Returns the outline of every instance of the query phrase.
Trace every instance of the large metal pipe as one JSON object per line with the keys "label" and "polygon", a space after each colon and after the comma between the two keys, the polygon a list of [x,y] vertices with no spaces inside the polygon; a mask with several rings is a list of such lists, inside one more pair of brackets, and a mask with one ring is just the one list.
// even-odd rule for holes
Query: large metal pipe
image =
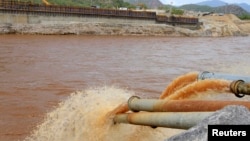
{"label": "large metal pipe", "polygon": [[136,96],[133,96],[129,98],[128,102],[128,106],[130,110],[136,112],[140,111],[157,112],[192,112],[197,111],[195,112],[202,111],[215,111],[224,108],[225,106],[232,105],[241,105],[247,107],[249,110],[250,108],[250,102],[246,101],[216,101],[196,100],[172,100],[152,99],[140,99],[140,98]]}
{"label": "large metal pipe", "polygon": [[202,72],[199,74],[197,79],[199,80],[210,79],[218,79],[233,80],[231,81],[238,80],[243,80],[245,82],[250,82],[250,77],[238,75],[227,74],[221,73],[217,73],[205,71],[203,72]]}
{"label": "large metal pipe", "polygon": [[213,113],[213,112],[166,112],[167,113],[161,112],[141,112],[137,113],[133,113],[119,114],[114,117],[114,123],[125,123],[129,124],[142,125],[154,127],[164,127],[171,128],[184,129],[188,129],[194,126],[202,120]]}
{"label": "large metal pipe", "polygon": [[238,81],[233,81],[230,85],[230,90],[238,97],[243,97],[245,95],[250,95],[250,83],[245,83],[245,81],[241,80],[236,80]]}

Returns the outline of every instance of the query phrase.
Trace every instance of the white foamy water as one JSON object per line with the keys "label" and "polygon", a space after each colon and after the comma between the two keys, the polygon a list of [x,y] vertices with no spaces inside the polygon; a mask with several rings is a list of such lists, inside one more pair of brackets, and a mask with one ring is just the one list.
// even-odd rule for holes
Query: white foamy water
{"label": "white foamy water", "polygon": [[47,116],[43,123],[39,125],[32,135],[26,138],[25,141],[92,141],[136,141],[154,141],[163,140],[175,134],[182,132],[183,130],[164,128],[159,127],[155,129],[147,126],[143,126],[126,124],[113,124],[113,115],[106,116],[108,113],[115,109],[119,105],[127,102],[128,98],[135,94],[131,91],[121,89],[114,86],[106,87],[92,88],[82,91],[78,91],[74,93],[66,100],[60,103],[54,110],[47,114]]}

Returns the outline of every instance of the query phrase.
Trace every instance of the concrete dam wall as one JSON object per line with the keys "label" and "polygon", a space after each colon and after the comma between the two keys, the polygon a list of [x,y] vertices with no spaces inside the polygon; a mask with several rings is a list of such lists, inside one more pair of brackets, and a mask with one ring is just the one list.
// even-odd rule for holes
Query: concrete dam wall
{"label": "concrete dam wall", "polygon": [[137,19],[113,17],[92,16],[85,15],[83,16],[72,15],[46,14],[40,14],[34,13],[36,14],[28,13],[20,13],[0,11],[0,24],[57,24],[76,23],[83,23],[81,22],[88,23],[94,22],[99,23],[127,23],[146,24],[155,24],[156,22],[155,20],[145,19]]}
{"label": "concrete dam wall", "polygon": [[[155,11],[137,10],[131,10],[109,9],[96,8],[84,7],[71,7],[67,6],[47,5],[42,5],[23,2],[13,1],[4,1],[0,3],[0,12],[3,13],[2,18],[2,23],[11,23],[20,22],[29,24],[52,23],[54,24],[58,22],[60,23],[81,22],[87,22],[118,23],[126,23],[149,24],[155,24],[155,23],[159,24],[182,25],[189,25],[196,26],[201,23],[199,23],[199,19],[194,17],[187,17],[171,15],[167,16],[168,15],[158,15]],[[19,15],[21,17],[15,17]]]}

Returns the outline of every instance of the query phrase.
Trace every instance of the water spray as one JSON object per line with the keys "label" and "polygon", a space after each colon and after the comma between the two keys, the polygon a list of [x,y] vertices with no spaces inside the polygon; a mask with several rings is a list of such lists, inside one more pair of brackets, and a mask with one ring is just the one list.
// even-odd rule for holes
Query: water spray
{"label": "water spray", "polygon": [[[122,113],[115,115],[113,119],[114,123],[123,123],[156,127],[162,127],[184,129],[188,129],[194,126],[202,120],[212,114],[216,111],[230,105],[237,105],[244,106],[250,110],[250,101],[233,101],[203,100],[199,100],[179,99],[179,100],[168,98],[175,95],[172,92],[174,89],[168,87],[161,96],[160,99],[142,99],[138,96],[134,96],[130,97],[126,105],[131,112],[126,113]],[[250,77],[242,76],[228,75],[230,74],[214,73],[209,72],[205,71],[196,76],[199,82],[203,80],[208,79],[213,79],[221,81],[210,81],[206,80],[207,84],[211,85],[209,88],[218,88],[223,89],[225,85],[229,89],[231,93],[235,94],[238,98],[240,98],[246,95],[250,95]],[[175,85],[169,85],[180,90],[185,90],[188,88],[200,88],[198,87],[188,87],[196,84],[197,82],[193,82],[193,79],[182,84],[181,81],[173,81],[177,84],[181,84],[181,87],[179,88]],[[231,83],[226,83],[220,87],[217,86],[222,80],[226,80]],[[176,80],[185,80],[184,76]],[[195,74],[190,77],[190,75],[186,76],[192,78]],[[207,90],[206,88],[201,90]],[[218,87],[211,86],[214,85]],[[193,92],[192,90],[188,92]],[[182,93],[186,95],[186,93]]]}
{"label": "water spray", "polygon": [[235,95],[236,96],[240,98],[244,97],[246,95],[250,95],[250,77],[239,75],[234,75],[221,73],[217,73],[205,71],[198,75],[197,80],[214,79],[222,79],[234,81],[230,84],[230,91],[234,93]]}

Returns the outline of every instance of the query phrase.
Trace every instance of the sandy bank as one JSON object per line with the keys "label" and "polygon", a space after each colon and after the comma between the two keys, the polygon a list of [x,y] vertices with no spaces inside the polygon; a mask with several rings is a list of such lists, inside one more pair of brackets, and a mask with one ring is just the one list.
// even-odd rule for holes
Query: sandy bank
{"label": "sandy bank", "polygon": [[133,23],[129,24],[113,23],[95,22],[97,23],[91,22],[84,22],[55,24],[0,24],[0,34],[28,34],[59,35],[65,35],[69,34],[82,35],[127,35],[150,36],[171,36],[176,37],[180,36],[197,37],[212,37],[235,36],[247,36],[250,32],[250,21],[243,21],[239,20],[235,15],[229,14],[230,15],[218,16],[209,16],[201,17],[199,21],[203,22],[199,29],[193,30],[186,28],[181,28],[181,27],[162,24],[137,24]]}

